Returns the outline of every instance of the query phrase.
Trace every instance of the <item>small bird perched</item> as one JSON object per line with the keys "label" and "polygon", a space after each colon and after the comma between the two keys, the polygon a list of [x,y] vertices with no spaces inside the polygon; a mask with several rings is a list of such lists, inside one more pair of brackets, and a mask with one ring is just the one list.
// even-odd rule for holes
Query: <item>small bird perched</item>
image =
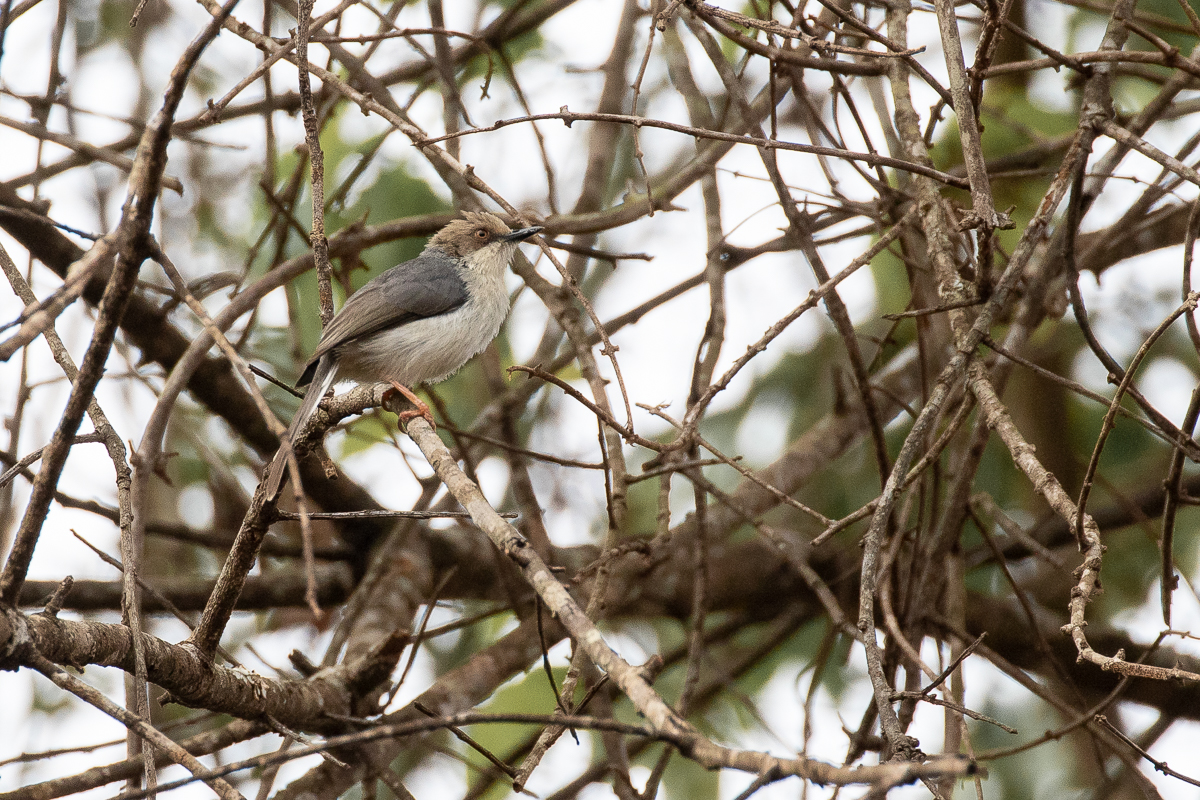
{"label": "small bird perched", "polygon": [[[388,382],[418,409],[401,413],[401,420],[422,416],[433,423],[428,406],[408,388],[447,379],[495,338],[510,308],[503,274],[516,251],[518,243],[543,229],[537,226],[511,231],[499,217],[485,212],[466,212],[462,220],[454,220],[432,237],[420,256],[389,269],[352,294],[325,330],[296,387],[311,384],[287,431],[288,442],[293,445],[323,396],[339,378],[365,383]],[[267,470],[265,482],[267,496],[273,498],[281,487],[287,459],[278,451]]]}

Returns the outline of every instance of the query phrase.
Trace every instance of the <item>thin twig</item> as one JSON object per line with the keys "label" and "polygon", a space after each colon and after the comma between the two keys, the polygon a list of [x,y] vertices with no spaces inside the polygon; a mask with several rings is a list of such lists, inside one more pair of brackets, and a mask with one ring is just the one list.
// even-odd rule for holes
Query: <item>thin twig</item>
{"label": "thin twig", "polygon": [[489,126],[461,131],[454,134],[422,139],[416,143],[422,146],[436,144],[448,139],[494,131],[511,125],[553,119],[562,120],[568,127],[576,121],[585,121],[626,124],[637,127],[650,127],[685,134],[696,138],[735,143],[770,149],[774,149],[862,161],[873,166],[890,167],[905,172],[922,175],[957,188],[969,188],[968,181],[930,167],[875,153],[863,153],[827,147],[713,131],[651,118],[621,114],[572,112],[564,106],[556,113],[544,113],[498,121]]}

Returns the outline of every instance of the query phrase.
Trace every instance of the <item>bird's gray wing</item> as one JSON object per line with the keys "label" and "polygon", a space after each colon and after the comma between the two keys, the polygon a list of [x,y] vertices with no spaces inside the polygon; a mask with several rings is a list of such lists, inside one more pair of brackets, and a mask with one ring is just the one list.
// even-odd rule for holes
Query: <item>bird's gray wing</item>
{"label": "bird's gray wing", "polygon": [[324,332],[298,385],[304,385],[321,356],[348,342],[391,328],[396,328],[415,320],[447,313],[463,305],[468,299],[467,287],[450,257],[438,252],[426,252],[416,258],[393,267],[369,282],[349,298]]}

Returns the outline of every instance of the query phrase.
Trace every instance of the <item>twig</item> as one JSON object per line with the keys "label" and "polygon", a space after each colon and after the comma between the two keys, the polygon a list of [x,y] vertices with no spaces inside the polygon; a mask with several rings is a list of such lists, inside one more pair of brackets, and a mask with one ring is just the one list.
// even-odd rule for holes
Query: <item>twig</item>
{"label": "twig", "polygon": [[957,188],[969,188],[969,183],[963,179],[927,166],[873,153],[863,153],[834,148],[755,137],[710,130],[649,118],[622,114],[570,112],[565,105],[556,113],[545,113],[498,121],[487,127],[474,128],[438,137],[420,139],[416,143],[421,146],[433,145],[448,139],[494,131],[515,124],[555,119],[561,120],[568,126],[578,121],[616,123],[667,130],[691,136],[698,139],[709,139],[772,149],[806,153],[861,161],[874,166],[890,167],[905,172],[922,175]]}
{"label": "twig", "polygon": [[[1122,406],[1118,409],[1118,413],[1174,447],[1185,452],[1194,461],[1200,461],[1200,446],[1159,413],[1153,421],[1142,418]],[[988,336],[984,338],[983,344],[1008,359],[1032,371],[1040,377],[1058,384],[1079,395],[1108,406],[1112,399],[1089,389],[1081,384],[1058,375],[1015,353],[1011,352]],[[1166,426],[1162,425],[1165,420]]]}
{"label": "twig", "polygon": [[57,317],[81,295],[96,272],[107,264],[114,251],[113,237],[104,237],[96,242],[80,261],[72,265],[70,273],[62,286],[47,300],[25,310],[16,322],[21,324],[19,330],[0,344],[0,362],[6,361],[53,324]]}
{"label": "twig", "polygon": [[818,302],[858,269],[867,264],[901,235],[904,228],[916,213],[910,210],[871,247],[834,276],[810,292],[806,300],[795,309],[770,327],[758,341],[748,347],[746,353],[739,357],[719,379],[710,384],[704,393],[688,411],[683,422],[685,429],[693,428],[699,416],[716,395],[727,387],[732,380],[749,361],[759,354],[793,322],[805,312],[816,306]]}
{"label": "twig", "polygon": [[[611,649],[595,626],[520,534],[497,516],[480,491],[459,469],[445,446],[425,421],[418,418],[409,423],[408,432],[449,490],[469,512],[497,548],[520,568],[530,584],[571,635],[577,646],[621,688],[658,736],[665,736],[692,759],[709,768],[723,767],[757,772],[773,767],[785,775],[795,775],[821,783],[865,782],[895,785],[892,781],[913,780],[920,774],[965,774],[974,770],[965,759],[955,758],[936,759],[925,763],[892,763],[875,767],[839,768],[806,758],[778,759],[762,753],[729,749],[713,743],[679,718],[638,672]],[[574,724],[568,720],[558,720],[563,724]]]}
{"label": "twig", "polygon": [[[9,469],[0,476],[0,488],[4,487],[28,467],[36,462],[41,458],[45,448],[39,448],[24,456]],[[98,433],[75,435],[71,445],[89,443],[101,443],[106,441],[105,436]]]}
{"label": "twig", "polygon": [[1083,521],[1087,502],[1102,450],[1109,435],[1115,426],[1116,408],[1129,387],[1138,368],[1156,342],[1178,318],[1195,309],[1200,301],[1200,293],[1192,292],[1183,304],[1157,326],[1142,344],[1125,370],[1116,392],[1102,423],[1101,430],[1095,445],[1084,476],[1076,508],[1075,529],[1081,542],[1083,538]]}
{"label": "twig", "polygon": [[[1133,149],[1182,178],[1200,187],[1200,173],[1172,156],[1158,149],[1145,140],[1110,120],[1104,120],[1101,124],[1101,130],[1109,137]],[[1200,77],[1199,67],[1197,77]]]}
{"label": "twig", "polygon": [[514,365],[508,368],[509,372],[522,372],[557,386],[574,399],[583,405],[600,419],[608,426],[619,433],[623,438],[632,443],[657,451],[663,450],[665,446],[658,442],[644,438],[613,418],[611,414],[594,403],[573,387],[564,381],[540,368],[521,365]]}
{"label": "twig", "polygon": [[980,235],[986,237],[995,229],[1013,227],[1012,221],[995,210],[982,145],[981,135],[967,77],[966,68],[953,0],[934,0],[954,109],[958,122],[958,132],[962,139],[962,152],[971,188],[972,210],[969,218],[960,224],[961,229],[981,227]]}
{"label": "twig", "polygon": [[[144,579],[141,575],[136,575],[135,579],[140,589],[154,599],[164,609],[191,630],[192,622],[166,595]],[[118,560],[112,557],[77,533],[73,528],[70,532],[103,561],[124,574],[125,570],[124,565]],[[223,648],[218,648],[218,654],[230,664],[236,667],[241,667],[239,660]]]}
{"label": "twig", "polygon": [[900,691],[892,694],[893,700],[908,699],[913,699],[949,708],[959,713],[980,721],[986,722],[1000,728],[1010,734],[1018,734],[1018,730],[982,713],[977,712],[959,704],[938,698],[929,694],[929,690],[917,692]]}
{"label": "twig", "polygon": [[172,760],[188,769],[193,777],[185,781],[202,780],[208,785],[224,800],[245,800],[240,793],[225,781],[218,773],[207,768],[180,746],[142,719],[112,703],[103,694],[65,672],[35,652],[25,656],[28,664],[64,690],[71,693],[125,725],[128,729],[167,754]]}
{"label": "twig", "polygon": [[1114,735],[1154,766],[1155,770],[1194,786],[1200,786],[1200,780],[1190,777],[1170,768],[1166,762],[1154,758],[1146,751],[1112,724],[1105,715],[1097,714],[1093,719],[1098,724]]}
{"label": "twig", "polygon": [[[459,726],[451,724],[444,726],[457,738],[479,753],[511,779],[516,775],[516,769],[501,760],[489,750],[463,731]],[[414,702],[413,707],[423,714],[432,719],[438,719],[438,715],[418,702]]]}
{"label": "twig", "polygon": [[[126,156],[109,148],[93,145],[68,134],[58,133],[48,130],[44,126],[20,121],[0,115],[0,125],[25,133],[39,140],[49,141],[80,154],[92,160],[109,164],[127,173],[132,172],[134,165],[133,160]],[[161,185],[183,195],[183,184],[176,178],[164,175]]]}
{"label": "twig", "polygon": [[[463,519],[471,517],[467,512],[445,511],[403,511],[381,510],[364,510],[360,511],[332,512],[309,512],[306,518],[315,520],[326,519],[332,520],[341,519]],[[301,514],[284,510],[276,510],[274,513],[277,518],[284,520],[301,520]],[[518,519],[519,513],[505,512],[500,515],[507,519]]]}
{"label": "twig", "polygon": [[324,225],[325,196],[324,191],[324,158],[319,137],[319,125],[314,105],[309,77],[308,48],[313,0],[297,0],[298,6],[295,49],[299,73],[298,83],[306,142],[311,170],[312,206],[312,226],[309,238],[314,255],[317,271],[320,319],[323,327],[327,326],[334,316],[331,279],[332,269],[329,259],[329,247]]}
{"label": "twig", "polygon": [[1122,652],[1113,657],[1105,656],[1092,649],[1084,632],[1086,608],[1096,594],[1103,548],[1098,527],[1090,515],[1081,513],[1054,476],[1034,457],[1034,449],[1018,431],[991,386],[985,370],[975,361],[967,371],[970,384],[990,425],[997,433],[1017,465],[1059,516],[1075,527],[1082,516],[1080,544],[1084,557],[1083,564],[1076,570],[1077,582],[1069,604],[1070,621],[1062,630],[1070,634],[1082,659],[1108,670],[1124,675],[1162,680],[1200,681],[1200,674],[1176,668],[1170,669],[1125,661]]}

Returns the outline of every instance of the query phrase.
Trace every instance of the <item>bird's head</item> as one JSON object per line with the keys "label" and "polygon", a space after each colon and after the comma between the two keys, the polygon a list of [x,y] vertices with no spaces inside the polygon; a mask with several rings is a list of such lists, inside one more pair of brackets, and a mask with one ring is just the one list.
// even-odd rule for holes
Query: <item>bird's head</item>
{"label": "bird's head", "polygon": [[543,227],[535,226],[512,231],[497,215],[485,212],[466,212],[463,219],[452,221],[430,239],[426,250],[437,249],[454,259],[464,261],[469,268],[482,272],[499,272],[508,266],[519,242],[541,231]]}

